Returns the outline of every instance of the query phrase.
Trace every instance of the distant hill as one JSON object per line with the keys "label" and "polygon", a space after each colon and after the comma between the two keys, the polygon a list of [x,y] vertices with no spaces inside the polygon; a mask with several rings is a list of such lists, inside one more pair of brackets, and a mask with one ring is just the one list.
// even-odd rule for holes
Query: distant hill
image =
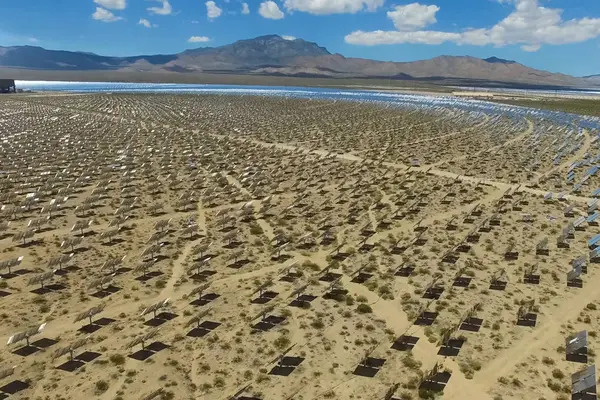
{"label": "distant hill", "polygon": [[426,60],[411,62],[387,62],[356,58],[347,58],[339,54],[333,54],[323,47],[301,39],[287,40],[277,35],[268,35],[252,39],[242,40],[225,46],[190,49],[178,54],[164,55],[143,55],[127,57],[108,57],[86,52],[77,52],[50,50],[34,46],[0,47],[0,67],[58,71],[86,71],[167,72],[180,74],[219,73],[306,77],[357,78],[375,78],[434,81],[447,79],[531,84],[561,86],[587,86],[600,82],[598,77],[580,78],[533,69],[513,61],[494,57],[483,59],[466,56],[441,56]]}
{"label": "distant hill", "polygon": [[0,47],[0,66],[45,70],[112,70],[126,67],[142,60],[144,60],[155,66],[162,65],[176,59],[177,55],[159,55],[124,57],[107,57],[85,52],[75,52],[56,50],[47,50],[41,47],[33,46],[15,46],[13,47]]}
{"label": "distant hill", "polygon": [[593,85],[600,85],[600,74],[598,74],[596,75],[585,76],[584,78],[585,80]]}
{"label": "distant hill", "polygon": [[512,60],[508,60],[502,59],[494,56],[485,59],[483,60],[489,63],[512,64],[516,64],[516,62]]}

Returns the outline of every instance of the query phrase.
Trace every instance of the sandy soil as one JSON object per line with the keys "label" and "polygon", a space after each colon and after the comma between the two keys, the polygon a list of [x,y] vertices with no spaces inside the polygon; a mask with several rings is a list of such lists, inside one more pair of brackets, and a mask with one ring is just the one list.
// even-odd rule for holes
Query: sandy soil
{"label": "sandy soil", "polygon": [[[568,399],[571,391],[570,376],[586,365],[565,360],[565,338],[579,331],[588,330],[588,363],[594,363],[600,296],[599,274],[587,257],[587,241],[600,232],[599,226],[582,224],[558,247],[560,232],[580,215],[586,216],[598,179],[594,174],[576,193],[565,177],[571,167],[580,179],[592,164],[571,165],[599,153],[594,131],[578,132],[537,119],[509,119],[501,115],[472,116],[453,109],[426,112],[364,104],[256,97],[101,94],[80,96],[12,96],[0,99],[1,162],[0,268],[1,336],[5,338],[46,324],[40,332],[33,330],[0,352],[0,392],[16,399],[228,399],[232,398],[283,399],[409,399],[442,397],[446,399]],[[571,262],[582,255],[589,265],[579,288],[566,285]],[[418,339],[411,349],[398,349],[394,344],[403,334]],[[483,319],[477,331],[461,329],[471,317]],[[535,326],[521,326],[524,311],[536,316]],[[427,383],[449,373],[447,385],[433,388]],[[435,313],[433,324],[423,325],[424,312]],[[539,275],[539,283],[530,283],[529,275]],[[450,345],[463,342],[458,352]]]}

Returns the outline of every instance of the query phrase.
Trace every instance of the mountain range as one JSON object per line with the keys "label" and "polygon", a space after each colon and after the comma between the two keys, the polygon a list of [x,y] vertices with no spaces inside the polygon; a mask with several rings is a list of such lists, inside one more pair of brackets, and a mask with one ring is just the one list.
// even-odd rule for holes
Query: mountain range
{"label": "mountain range", "polygon": [[287,40],[277,35],[267,35],[218,47],[206,47],[187,50],[177,54],[161,55],[143,55],[127,57],[111,57],[85,52],[50,50],[35,46],[0,47],[0,74],[3,67],[42,71],[90,71],[165,72],[193,75],[201,73],[242,74],[277,76],[343,78],[375,78],[426,81],[448,80],[478,82],[501,82],[570,87],[587,87],[600,84],[600,75],[581,78],[533,69],[516,62],[495,57],[484,59],[466,56],[441,56],[426,60],[410,62],[388,62],[357,58],[347,58],[340,54],[332,54],[324,47],[301,39]]}
{"label": "mountain range", "polygon": [[586,81],[590,81],[593,83],[597,83],[595,84],[600,85],[600,74],[595,75],[585,76],[584,79],[588,80]]}

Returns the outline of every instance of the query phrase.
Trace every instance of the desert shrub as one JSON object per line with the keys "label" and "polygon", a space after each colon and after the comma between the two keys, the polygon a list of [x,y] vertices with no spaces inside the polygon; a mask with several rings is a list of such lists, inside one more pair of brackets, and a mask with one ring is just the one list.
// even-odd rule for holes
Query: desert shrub
{"label": "desert shrub", "polygon": [[372,313],[372,308],[370,305],[363,303],[357,307],[356,311],[363,314],[368,313]]}
{"label": "desert shrub", "polygon": [[316,329],[323,329],[324,327],[324,322],[320,319],[315,319],[311,324],[312,327]]}
{"label": "desert shrub", "polygon": [[423,389],[419,389],[419,397],[420,399],[429,400],[434,400],[436,397],[436,393],[430,390]]}
{"label": "desert shrub", "polygon": [[282,350],[286,348],[290,345],[290,341],[288,337],[284,336],[280,336],[275,340],[273,344],[277,349]]}
{"label": "desert shrub", "polygon": [[119,354],[114,354],[109,357],[109,358],[112,363],[116,365],[123,365],[125,362],[125,358],[123,355]]}
{"label": "desert shrub", "polygon": [[108,391],[109,386],[108,382],[104,381],[105,380],[100,380],[95,383],[96,392],[97,394],[104,393],[107,389]]}
{"label": "desert shrub", "polygon": [[263,234],[263,229],[259,226],[261,225],[256,224],[252,224],[252,225],[250,228],[250,233],[254,235],[258,235]]}
{"label": "desert shrub", "polygon": [[542,360],[542,363],[546,365],[553,365],[555,363],[553,359],[546,356],[544,356]]}
{"label": "desert shrub", "polygon": [[410,369],[420,369],[421,365],[422,365],[421,362],[415,359],[409,354],[402,359],[402,364],[406,367]]}
{"label": "desert shrub", "polygon": [[213,383],[214,387],[221,388],[225,386],[225,381],[223,377],[215,377]]}
{"label": "desert shrub", "polygon": [[563,379],[565,376],[564,372],[559,369],[554,369],[552,372],[552,376],[557,379]]}

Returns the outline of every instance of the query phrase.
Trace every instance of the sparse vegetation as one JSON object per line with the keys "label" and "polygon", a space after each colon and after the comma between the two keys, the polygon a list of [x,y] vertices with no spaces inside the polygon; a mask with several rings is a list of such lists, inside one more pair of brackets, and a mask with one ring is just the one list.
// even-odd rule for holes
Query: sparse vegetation
{"label": "sparse vegetation", "polygon": [[[49,325],[30,341],[53,339],[58,343],[39,350],[15,370],[14,379],[31,379],[25,397],[44,392],[42,400],[63,400],[68,396],[120,399],[139,398],[160,387],[164,399],[215,398],[245,387],[244,395],[262,398],[284,396],[301,387],[301,397],[335,399],[383,394],[383,385],[399,384],[394,395],[405,400],[441,398],[422,384],[436,361],[443,367],[440,349],[465,340],[453,362],[451,385],[464,385],[469,397],[490,392],[494,399],[531,397],[536,381],[535,397],[560,398],[571,393],[563,338],[585,328],[589,335],[588,363],[594,363],[598,328],[597,301],[591,297],[569,316],[564,302],[586,293],[593,283],[584,279],[584,290],[565,286],[565,265],[587,251],[587,233],[578,231],[563,249],[554,242],[600,184],[600,178],[590,175],[577,197],[564,201],[543,199],[545,193],[572,193],[574,186],[563,179],[573,162],[576,182],[580,182],[596,146],[594,139],[600,129],[588,127],[579,135],[578,119],[557,127],[558,119],[515,111],[494,113],[473,103],[447,111],[442,104],[423,113],[424,105],[399,107],[283,97],[102,93],[91,95],[10,95],[0,99],[0,129],[9,139],[0,144],[7,174],[2,181],[2,261],[25,257],[0,282],[3,334],[7,337],[41,322]],[[365,355],[386,360],[375,379],[382,384],[365,391],[366,381],[354,378],[346,391],[351,372]],[[54,351],[76,344],[73,355],[101,353],[71,375],[50,371],[68,360],[68,352],[53,360]],[[538,315],[536,328],[514,326],[527,312]],[[34,225],[33,238],[11,240]],[[275,368],[285,369],[286,383],[270,373]],[[547,236],[550,244],[546,253],[535,246]],[[569,204],[576,208],[573,217],[565,216]],[[480,321],[479,333],[465,332]],[[9,364],[14,357],[8,353],[0,362]],[[7,349],[13,353],[23,341]]]}

